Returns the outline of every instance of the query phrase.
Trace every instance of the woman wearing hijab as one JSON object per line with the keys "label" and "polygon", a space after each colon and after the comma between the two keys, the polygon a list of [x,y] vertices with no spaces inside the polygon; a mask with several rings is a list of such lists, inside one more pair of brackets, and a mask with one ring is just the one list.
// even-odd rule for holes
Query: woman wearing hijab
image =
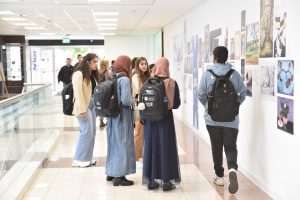
{"label": "woman wearing hijab", "polygon": [[123,76],[117,79],[117,94],[119,102],[122,106],[120,114],[116,117],[108,118],[107,129],[107,136],[108,146],[106,163],[106,167],[107,181],[113,181],[113,186],[126,186],[133,185],[135,182],[127,180],[125,176],[136,172],[135,152],[134,145],[134,136],[132,119],[131,110],[132,103],[131,90],[131,86],[130,82],[131,72],[130,68],[131,64],[131,59],[127,56],[119,56],[116,60],[114,64],[114,68],[117,76],[122,74]]}
{"label": "woman wearing hijab", "polygon": [[174,182],[178,184],[181,180],[178,156],[176,136],[173,116],[172,109],[176,109],[181,105],[179,90],[176,81],[170,78],[169,67],[169,63],[167,59],[162,57],[157,60],[153,69],[152,76],[164,78],[165,89],[168,100],[168,108],[169,110],[166,116],[161,121],[154,121],[144,120],[144,147],[143,170],[143,181],[148,184],[148,189],[151,190],[159,188],[159,183],[154,180],[159,179],[163,181],[162,187],[165,192],[176,188]]}

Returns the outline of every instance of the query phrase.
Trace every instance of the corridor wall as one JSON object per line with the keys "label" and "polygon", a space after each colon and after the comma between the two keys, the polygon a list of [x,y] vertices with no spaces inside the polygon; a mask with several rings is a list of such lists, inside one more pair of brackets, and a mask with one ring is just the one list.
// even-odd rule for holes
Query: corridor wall
{"label": "corridor wall", "polygon": [[210,142],[203,117],[204,109],[197,99],[197,88],[202,74],[212,63],[212,51],[214,47],[220,45],[227,46],[229,50],[229,62],[232,63],[234,69],[241,73],[248,88],[248,95],[240,110],[240,124],[238,140],[238,147],[239,153],[238,158],[239,170],[274,199],[300,199],[298,188],[300,188],[300,174],[298,173],[300,162],[300,158],[297,154],[300,150],[299,116],[295,110],[299,110],[300,99],[299,84],[299,72],[300,32],[298,19],[300,19],[300,1],[296,0],[285,1],[281,0],[230,0],[226,1],[214,0],[204,0],[196,7],[178,19],[164,27],[164,54],[170,60],[171,74],[177,81],[180,87],[182,104],[181,108],[175,111],[175,115],[189,126],[205,140]]}

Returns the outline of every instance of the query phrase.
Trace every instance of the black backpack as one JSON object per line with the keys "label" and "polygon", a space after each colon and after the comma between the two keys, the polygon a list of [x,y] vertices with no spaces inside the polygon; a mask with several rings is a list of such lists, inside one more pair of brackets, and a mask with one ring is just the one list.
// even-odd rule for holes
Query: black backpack
{"label": "black backpack", "polygon": [[141,91],[139,97],[139,103],[143,102],[145,104],[145,108],[144,110],[140,110],[140,115],[141,119],[143,119],[153,121],[159,121],[163,119],[167,113],[168,111],[168,100],[165,91],[164,79],[162,78],[156,77],[152,77],[142,86]]}
{"label": "black backpack", "polygon": [[231,69],[227,72],[227,74],[223,76],[219,76],[215,74],[212,70],[208,70],[215,78],[214,84],[213,85],[212,90],[208,95],[208,114],[211,116],[212,120],[222,122],[230,122],[235,120],[236,115],[238,115],[239,111],[239,104],[237,100],[237,96],[238,96],[236,92],[233,84],[230,80],[231,75],[234,71],[235,70]]}
{"label": "black backpack", "polygon": [[121,74],[119,75],[110,77],[110,78],[102,82],[94,88],[94,101],[96,113],[98,116],[107,117],[114,117],[118,116],[121,111],[122,107],[122,103],[119,104],[118,100],[117,91],[117,79],[125,75]]}
{"label": "black backpack", "polygon": [[63,109],[63,113],[66,115],[74,115],[72,114],[73,110],[74,104],[73,96],[74,98],[73,86],[72,82],[68,84],[67,83],[66,87],[63,88],[62,93]]}

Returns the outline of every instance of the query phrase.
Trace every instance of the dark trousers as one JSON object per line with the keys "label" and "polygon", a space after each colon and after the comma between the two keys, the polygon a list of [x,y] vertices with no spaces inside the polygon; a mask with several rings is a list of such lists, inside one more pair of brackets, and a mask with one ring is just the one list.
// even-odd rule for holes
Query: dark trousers
{"label": "dark trousers", "polygon": [[214,166],[215,174],[219,177],[223,177],[224,175],[223,160],[223,146],[224,146],[227,162],[228,169],[229,169],[233,168],[237,170],[238,167],[237,162],[237,154],[238,154],[236,145],[238,133],[238,129],[228,128],[229,127],[211,126],[207,125],[207,129],[209,133],[210,137],[212,151]]}

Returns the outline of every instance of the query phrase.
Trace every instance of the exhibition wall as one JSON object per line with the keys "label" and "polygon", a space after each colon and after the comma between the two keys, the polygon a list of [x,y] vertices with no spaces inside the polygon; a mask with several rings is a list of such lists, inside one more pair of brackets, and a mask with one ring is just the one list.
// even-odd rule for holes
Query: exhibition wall
{"label": "exhibition wall", "polygon": [[298,85],[299,70],[297,66],[299,62],[300,42],[298,23],[299,15],[300,1],[294,0],[287,1],[279,0],[230,0],[226,1],[212,0],[204,0],[196,7],[181,17],[164,27],[164,55],[170,60],[171,76],[176,79],[179,84],[182,103],[181,108],[175,111],[175,115],[189,126],[206,141],[210,142],[203,117],[204,109],[198,100],[197,92],[202,73],[213,63],[212,52],[215,47],[220,45],[228,47],[229,53],[229,61],[233,68],[241,74],[247,87],[247,97],[240,109],[240,123],[238,141],[238,159],[239,169],[251,180],[274,199],[299,199],[300,195],[297,190],[300,186],[300,176],[297,172],[300,164],[300,157],[296,155],[300,150],[300,137],[299,126],[295,122],[300,120],[295,111],[299,109],[299,91],[294,89],[294,85]]}

